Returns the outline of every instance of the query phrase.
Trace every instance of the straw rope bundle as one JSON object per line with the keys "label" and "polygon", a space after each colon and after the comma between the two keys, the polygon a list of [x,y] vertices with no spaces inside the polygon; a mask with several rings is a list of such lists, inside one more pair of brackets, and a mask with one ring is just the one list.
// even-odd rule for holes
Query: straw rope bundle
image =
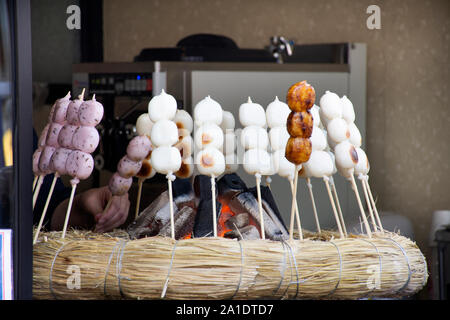
{"label": "straw rope bundle", "polygon": [[[353,236],[343,239],[336,239],[333,232],[323,232],[319,238],[316,234],[305,233],[304,241],[277,242],[268,240],[255,240],[239,241],[221,238],[206,238],[175,241],[171,238],[153,237],[131,241],[124,232],[103,235],[90,232],[70,231],[64,239],[60,239],[60,232],[42,234],[34,248],[34,274],[33,293],[35,299],[256,299],[264,298],[279,299],[354,299],[366,297],[394,297],[409,296],[417,292],[425,285],[428,276],[425,259],[417,246],[411,240],[394,233],[376,234],[370,239],[365,236]],[[79,286],[70,285],[74,279],[74,270],[79,270]]]}

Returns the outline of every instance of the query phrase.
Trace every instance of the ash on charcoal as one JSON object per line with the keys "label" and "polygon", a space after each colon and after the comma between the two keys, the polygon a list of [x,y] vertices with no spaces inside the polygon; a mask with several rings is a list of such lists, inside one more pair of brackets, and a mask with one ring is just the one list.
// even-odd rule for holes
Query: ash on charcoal
{"label": "ash on charcoal", "polygon": [[[272,193],[269,187],[265,186],[261,186],[261,199],[263,200],[263,205],[267,211],[269,207],[273,212],[277,219],[273,219],[274,221],[277,220],[286,231],[287,233],[287,228],[279,211]],[[249,189],[249,190],[257,199],[257,192],[256,187],[254,187]]]}
{"label": "ash on charcoal", "polygon": [[[175,239],[180,239],[188,235],[193,231],[195,216],[196,212],[190,207],[186,206],[177,213],[174,217]],[[160,236],[164,236],[171,237],[171,227],[170,223],[165,224],[158,234]]]}
{"label": "ash on charcoal", "polygon": [[193,188],[190,179],[175,179],[172,185],[173,198],[176,205],[179,210],[186,206],[190,207],[195,210],[195,196]]}
{"label": "ash on charcoal", "polygon": [[224,236],[227,238],[237,238],[241,240],[253,240],[260,239],[260,234],[256,227],[252,225],[248,225],[244,227],[237,229],[235,228],[231,231],[227,232]]}
{"label": "ash on charcoal", "polygon": [[247,187],[243,180],[236,174],[232,173],[233,174],[225,174],[222,178],[218,180],[217,184],[218,196],[220,201],[226,203],[230,201],[232,197],[239,193],[247,190]]}
{"label": "ash on charcoal", "polygon": [[249,217],[250,216],[246,213],[239,213],[232,217],[227,220],[226,223],[227,228],[232,229],[236,228],[234,227],[241,228],[242,228],[248,225],[250,220]]}

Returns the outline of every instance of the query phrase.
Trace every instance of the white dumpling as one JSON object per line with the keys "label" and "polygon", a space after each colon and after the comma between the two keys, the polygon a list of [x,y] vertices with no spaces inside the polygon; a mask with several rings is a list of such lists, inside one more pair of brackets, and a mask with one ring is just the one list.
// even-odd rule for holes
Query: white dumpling
{"label": "white dumpling", "polygon": [[355,148],[358,155],[358,162],[355,168],[355,173],[356,175],[363,174],[361,175],[366,175],[369,173],[370,167],[370,166],[367,155],[366,154],[363,149],[362,149],[358,147],[356,148]]}
{"label": "white dumpling", "polygon": [[351,177],[354,173],[354,168],[344,168],[340,166],[336,163],[337,170],[339,173],[339,174],[348,179],[352,178]]}
{"label": "white dumpling", "polygon": [[286,159],[285,154],[285,150],[276,150],[272,155],[274,165],[277,169],[277,173],[282,177],[286,178],[290,180],[294,179],[295,171],[295,165]]}
{"label": "white dumpling", "polygon": [[193,132],[193,120],[189,113],[185,110],[179,109],[172,120],[175,123],[179,130],[179,132],[184,132],[179,136],[185,136]]}
{"label": "white dumpling", "polygon": [[333,164],[333,169],[332,174],[333,174],[337,173],[337,169],[335,160],[335,156],[333,152],[329,151],[326,151],[330,157],[331,160]]}
{"label": "white dumpling", "polygon": [[275,100],[268,105],[266,111],[266,118],[267,124],[269,128],[273,128],[281,126],[286,126],[287,119],[291,111],[286,103],[282,102],[278,100],[278,97],[276,97]]}
{"label": "white dumpling", "polygon": [[335,143],[339,143],[350,138],[350,134],[349,127],[347,123],[344,119],[340,118],[335,118],[328,122],[327,128],[327,132],[329,136]]}
{"label": "white dumpling", "polygon": [[267,150],[269,142],[267,131],[261,127],[255,126],[248,126],[243,129],[241,133],[241,142],[242,146],[246,149],[252,149],[259,148],[257,149]]}
{"label": "white dumpling", "polygon": [[185,159],[191,156],[193,152],[194,144],[193,138],[190,136],[186,136],[184,137],[183,137],[174,145],[180,152],[182,159]]}
{"label": "white dumpling", "polygon": [[[329,91],[325,91],[327,92],[321,97],[320,102],[320,107],[321,115],[322,115],[328,120],[329,120],[342,117],[342,103],[340,97],[335,93]],[[322,119],[323,122],[323,116],[321,119]]]}
{"label": "white dumpling", "polygon": [[266,127],[266,115],[264,109],[261,105],[252,102],[250,96],[247,102],[242,104],[239,109],[239,118],[241,125],[245,127],[250,126]]}
{"label": "white dumpling", "polygon": [[361,134],[355,123],[354,124],[353,122],[349,124],[349,131],[350,135],[349,140],[355,147],[360,147],[362,144],[362,139]]}
{"label": "white dumpling", "polygon": [[355,113],[353,105],[351,101],[344,95],[341,99],[342,111],[342,118],[349,123],[351,123],[355,121]]}
{"label": "white dumpling", "polygon": [[348,141],[344,141],[338,144],[337,144],[334,150],[336,165],[337,168],[341,167],[341,168],[345,169],[350,168],[354,168],[356,165],[358,161],[358,156],[354,146]]}
{"label": "white dumpling", "polygon": [[320,109],[315,103],[312,108],[311,107],[310,112],[313,118],[313,125],[318,127],[322,124],[321,122],[320,111],[319,113]]}
{"label": "white dumpling", "polygon": [[158,173],[165,174],[173,173],[177,172],[180,168],[182,160],[179,150],[177,148],[170,146],[160,146],[153,150],[151,156],[151,165]]}
{"label": "white dumpling", "polygon": [[326,148],[327,144],[327,139],[325,133],[324,135],[324,131],[317,126],[313,126],[312,134],[311,135],[310,139],[312,146],[312,150],[323,150]]}
{"label": "white dumpling", "polygon": [[225,171],[225,157],[217,148],[207,147],[197,153],[195,161],[198,170],[200,174],[211,176],[218,176]]}
{"label": "white dumpling", "polygon": [[138,135],[146,135],[150,137],[151,135],[151,130],[153,126],[154,123],[151,120],[148,114],[149,113],[143,113],[143,114],[139,116],[136,122],[136,130]]}
{"label": "white dumpling", "polygon": [[160,120],[169,120],[173,119],[177,111],[177,103],[175,99],[172,95],[168,94],[163,90],[162,90],[161,94],[153,97],[150,101],[148,105],[148,113],[151,121],[155,123]]}
{"label": "white dumpling", "polygon": [[228,111],[223,111],[223,117],[220,126],[225,133],[228,130],[234,130],[235,126],[235,119],[232,113]]}
{"label": "white dumpling", "polygon": [[286,146],[288,139],[289,141],[290,136],[287,130],[286,126],[278,126],[280,127],[275,127],[269,130],[269,137],[271,149],[273,151],[280,150],[284,150]]}
{"label": "white dumpling", "polygon": [[307,170],[312,177],[321,178],[325,176],[329,176],[332,174],[334,167],[332,160],[327,152],[323,151],[315,150],[311,153],[309,160],[303,164],[303,168]]}
{"label": "white dumpling", "polygon": [[194,121],[196,126],[200,126],[205,123],[213,123],[219,126],[222,122],[223,118],[223,111],[221,106],[218,102],[214,100],[209,96],[208,96],[196,104],[194,108]]}
{"label": "white dumpling", "polygon": [[224,173],[228,173],[227,174],[236,172],[238,168],[237,157],[238,156],[234,153],[230,154],[226,154],[225,157],[225,169]]}
{"label": "white dumpling", "polygon": [[231,154],[235,154],[234,153],[236,149],[236,137],[234,133],[233,132],[229,132],[224,134],[224,140],[223,153],[226,155]]}
{"label": "white dumpling", "polygon": [[247,173],[253,175],[258,173],[262,175],[268,175],[271,171],[272,164],[272,160],[270,154],[266,150],[258,149],[250,149],[245,152],[243,159],[243,167]]}
{"label": "white dumpling", "polygon": [[153,145],[157,147],[160,146],[170,146],[176,143],[179,138],[178,133],[178,129],[176,125],[173,121],[164,119],[156,122],[153,126],[151,132],[151,141]]}
{"label": "white dumpling", "polygon": [[217,124],[213,123],[205,123],[199,127],[195,131],[194,138],[195,144],[198,149],[203,149],[207,147],[211,147],[219,149],[223,148],[224,139],[224,135],[222,130]]}

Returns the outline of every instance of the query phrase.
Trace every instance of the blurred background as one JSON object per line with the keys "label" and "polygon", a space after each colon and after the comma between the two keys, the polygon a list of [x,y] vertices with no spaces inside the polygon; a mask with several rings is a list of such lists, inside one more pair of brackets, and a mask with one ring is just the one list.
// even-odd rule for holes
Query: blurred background
{"label": "blurred background", "polygon": [[[378,209],[385,218],[387,225],[412,237],[426,256],[431,273],[433,269],[434,230],[445,222],[433,222],[433,213],[439,210],[450,210],[450,75],[450,2],[446,0],[359,0],[320,0],[314,1],[292,0],[223,0],[211,1],[199,0],[153,1],[135,0],[121,1],[31,0],[33,107],[33,126],[38,134],[45,125],[49,110],[55,100],[82,85],[83,77],[74,79],[74,73],[104,72],[104,68],[84,63],[94,63],[176,60],[173,50],[144,52],[149,48],[176,48],[179,41],[191,35],[200,34],[220,35],[232,40],[238,48],[259,50],[256,60],[279,65],[293,63],[329,63],[329,61],[309,61],[315,56],[328,51],[317,48],[304,57],[297,56],[303,45],[320,44],[350,44],[337,47],[343,55],[338,58],[330,54],[334,64],[347,65],[345,72],[361,76],[361,102],[353,100],[363,134],[364,146],[371,164],[370,179]],[[135,95],[122,100],[113,100],[118,109],[126,113],[130,105],[136,106],[135,111],[145,110],[148,100],[145,95]],[[66,12],[71,4],[81,8],[81,28],[69,29],[67,23],[73,12]],[[375,3],[380,9],[379,29],[370,29],[368,23],[371,13],[366,9]],[[363,44],[363,64],[352,64],[347,55],[351,55],[352,44]],[[425,298],[436,297],[436,279],[430,276],[427,289],[420,295]],[[191,93],[190,101],[180,98],[188,110],[195,102],[195,93]],[[97,177],[98,181],[83,185],[87,188],[96,183],[105,184],[107,177]],[[227,105],[237,108],[235,100],[228,100]],[[349,200],[348,208],[355,208],[354,200]],[[293,50],[292,58],[285,48],[290,46]],[[194,63],[202,62],[201,57],[194,56]],[[260,98],[264,108],[270,102]],[[126,129],[120,122],[114,128]],[[305,223],[313,230],[312,220]],[[287,40],[284,46],[279,37]],[[170,78],[165,85],[170,88]]]}

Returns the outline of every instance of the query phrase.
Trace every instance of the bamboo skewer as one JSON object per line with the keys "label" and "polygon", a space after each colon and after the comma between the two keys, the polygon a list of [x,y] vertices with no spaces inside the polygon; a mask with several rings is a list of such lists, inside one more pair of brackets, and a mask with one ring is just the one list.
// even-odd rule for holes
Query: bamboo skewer
{"label": "bamboo skewer", "polygon": [[73,200],[77,185],[77,183],[73,183],[70,197],[66,213],[64,225],[62,233],[62,238],[65,238],[66,233],[70,215],[71,210],[73,202]]}
{"label": "bamboo skewer", "polygon": [[[292,196],[291,214],[290,223],[290,230],[289,232],[290,236],[290,240],[293,240],[294,222],[295,206],[296,208],[297,203],[296,199],[298,180],[298,174],[299,170],[298,166],[295,167],[294,184],[294,190]],[[299,230],[299,234],[300,240],[303,240],[303,234],[300,221],[299,222],[300,225]]]}
{"label": "bamboo skewer", "polygon": [[39,176],[35,175],[34,178],[32,188],[32,190],[33,192],[36,186],[37,181],[39,178]]}
{"label": "bamboo skewer", "polygon": [[144,179],[140,178],[138,180],[138,191],[136,205],[135,214],[135,218],[136,220],[139,214],[140,206],[140,204],[142,191],[143,183]]}
{"label": "bamboo skewer", "polygon": [[211,175],[211,180],[212,206],[213,212],[212,210],[213,218],[213,227],[214,237],[217,237],[217,219],[216,199],[215,180],[215,176],[213,175]]}
{"label": "bamboo skewer", "polygon": [[367,189],[366,185],[363,180],[364,180],[364,177],[360,176],[359,178],[362,186],[364,195],[367,205],[369,213],[374,230],[376,232],[378,228],[374,216],[372,208],[372,205],[369,198]]}
{"label": "bamboo skewer", "polygon": [[44,179],[44,176],[42,175],[40,175],[37,182],[36,189],[34,190],[33,197],[33,202],[32,207],[34,211],[35,206],[40,190],[41,187]]}
{"label": "bamboo skewer", "polygon": [[335,203],[339,214],[340,222],[341,220],[341,225],[343,229],[344,234],[347,238],[348,233],[346,228],[342,210],[340,205],[340,201],[338,196],[336,187],[332,176],[330,176],[330,183],[331,189],[334,197]]}
{"label": "bamboo skewer", "polygon": [[260,188],[261,182],[261,177],[260,173],[255,175],[256,179],[256,184],[258,203],[260,220],[261,234],[261,238],[264,239],[265,239],[265,235],[264,218],[262,206],[261,192]]}
{"label": "bamboo skewer", "polygon": [[[297,200],[295,197],[295,217],[297,225],[297,227],[300,234],[301,226],[299,212]],[[294,185],[293,180],[289,180],[291,188],[291,193],[293,197],[294,194]]]}
{"label": "bamboo skewer", "polygon": [[169,173],[167,176],[168,183],[169,203],[170,213],[171,231],[171,235],[172,239],[175,239],[174,217],[173,199],[172,188],[172,179],[174,179],[174,177],[172,173]]}
{"label": "bamboo skewer", "polygon": [[336,222],[340,235],[341,238],[344,238],[344,235],[341,224],[336,208],[331,191],[329,183],[329,177],[324,176],[323,178],[328,194],[331,204],[332,208],[335,218]]}
{"label": "bamboo skewer", "polygon": [[37,228],[33,242],[33,244],[36,244],[40,231],[42,227],[43,222],[47,211],[49,203],[53,193],[56,182],[59,177],[59,173],[55,173],[47,198],[39,223]]}
{"label": "bamboo skewer", "polygon": [[377,218],[378,225],[380,229],[381,233],[384,233],[384,230],[382,226],[381,222],[376,206],[371,190],[370,186],[368,182],[368,176],[366,176],[363,182],[366,184],[368,192],[369,197],[371,201],[373,209],[374,209],[376,220]]}
{"label": "bamboo skewer", "polygon": [[355,180],[353,174],[351,174],[350,181],[352,185],[352,188],[355,194],[358,204],[363,221],[367,234],[371,239],[372,235],[369,224],[368,223],[363,207],[359,194]]}
{"label": "bamboo skewer", "polygon": [[321,233],[321,230],[318,215],[317,211],[314,197],[312,188],[311,179],[308,177],[306,180],[312,204],[313,211],[317,229],[318,234],[319,233]]}

